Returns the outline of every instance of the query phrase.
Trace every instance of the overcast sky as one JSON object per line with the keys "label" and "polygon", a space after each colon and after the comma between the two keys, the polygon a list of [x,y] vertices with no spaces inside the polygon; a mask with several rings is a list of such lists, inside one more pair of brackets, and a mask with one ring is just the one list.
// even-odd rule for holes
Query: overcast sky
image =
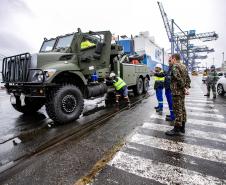
{"label": "overcast sky", "polygon": [[[92,31],[109,30],[113,33],[121,35],[125,34],[130,35],[135,35],[142,31],[149,31],[150,35],[154,36],[157,44],[166,49],[170,48],[166,33],[158,6],[156,0],[116,0],[112,1],[108,0],[58,0],[0,0],[0,54],[7,56],[29,51],[30,52],[38,52],[44,37],[50,38],[68,33],[75,32],[79,26],[83,31],[94,30]],[[226,52],[226,22],[225,15],[226,1],[222,0],[161,0],[164,8],[169,18],[174,19],[177,24],[185,31],[195,29],[197,33],[216,31],[219,35],[219,40],[211,42],[199,43],[197,45],[207,45],[211,48],[215,48],[215,52],[210,54],[207,60],[203,60],[203,65],[212,65],[214,56],[214,61],[217,66],[220,66],[222,62],[222,52]]]}

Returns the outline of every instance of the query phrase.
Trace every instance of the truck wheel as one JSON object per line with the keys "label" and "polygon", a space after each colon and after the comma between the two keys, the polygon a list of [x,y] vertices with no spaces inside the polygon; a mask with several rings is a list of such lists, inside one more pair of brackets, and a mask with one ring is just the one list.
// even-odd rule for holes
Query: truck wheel
{"label": "truck wheel", "polygon": [[141,95],[143,92],[143,82],[142,78],[139,78],[137,81],[137,83],[133,89],[134,94],[137,95]]}
{"label": "truck wheel", "polygon": [[226,93],[225,92],[222,84],[218,84],[217,89],[217,93],[222,96]]}
{"label": "truck wheel", "polygon": [[78,87],[77,87],[73,85],[65,85],[59,89],[54,93],[51,94],[48,99],[46,105],[46,109],[47,113],[52,120],[56,123],[58,124],[62,124],[70,122],[75,120],[78,119],[82,112],[84,107],[84,100],[81,92]]}
{"label": "truck wheel", "polygon": [[147,93],[149,86],[149,82],[148,78],[144,78],[143,83],[144,88],[143,86],[143,92],[144,94]]}
{"label": "truck wheel", "polygon": [[16,104],[12,104],[13,108],[16,110],[25,114],[29,114],[37,112],[44,104],[44,100],[43,100],[39,98],[31,98],[25,97],[25,106],[21,106],[20,96],[16,96]]}

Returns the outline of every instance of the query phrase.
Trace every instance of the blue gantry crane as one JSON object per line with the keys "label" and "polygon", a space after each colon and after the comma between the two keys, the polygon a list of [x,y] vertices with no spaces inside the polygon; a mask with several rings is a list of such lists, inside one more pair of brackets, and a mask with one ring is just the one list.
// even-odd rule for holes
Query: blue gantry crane
{"label": "blue gantry crane", "polygon": [[[169,20],[161,2],[157,2],[159,7],[160,11],[163,21],[165,29],[166,30],[169,41],[171,44],[171,54],[174,54],[175,52],[180,54],[183,61],[190,70],[194,70],[193,69],[195,63],[195,59],[203,59],[206,57],[195,57],[193,56],[197,56],[196,53],[201,52],[208,52],[206,53],[214,52],[214,49],[210,49],[206,46],[207,47],[198,47],[193,44],[190,43],[191,40],[199,40],[203,42],[217,40],[219,35],[214,32],[209,32],[196,34],[195,30],[184,31],[178,26],[174,20],[174,19]],[[180,32],[175,32],[176,28]]]}

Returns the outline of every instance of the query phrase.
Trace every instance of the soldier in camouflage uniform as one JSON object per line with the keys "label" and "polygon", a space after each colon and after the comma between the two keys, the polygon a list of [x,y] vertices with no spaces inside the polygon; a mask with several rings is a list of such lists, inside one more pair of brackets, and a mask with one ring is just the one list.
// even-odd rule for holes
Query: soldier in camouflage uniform
{"label": "soldier in camouflage uniform", "polygon": [[209,73],[208,74],[206,81],[207,89],[207,94],[203,95],[209,97],[210,95],[210,91],[212,88],[213,96],[214,100],[216,97],[216,84],[218,80],[218,76],[216,70],[215,71],[215,67],[216,66],[212,65]]}
{"label": "soldier in camouflage uniform", "polygon": [[181,135],[181,133],[185,133],[185,124],[187,120],[186,116],[185,101],[185,95],[188,94],[188,88],[190,88],[190,85],[191,81],[187,70],[185,65],[181,63],[180,62],[180,55],[178,54],[173,54],[170,59],[172,64],[173,64],[171,74],[171,82],[170,87],[172,92],[173,100],[173,109],[175,116],[174,127],[173,129],[166,132],[165,134],[170,136],[174,136]]}

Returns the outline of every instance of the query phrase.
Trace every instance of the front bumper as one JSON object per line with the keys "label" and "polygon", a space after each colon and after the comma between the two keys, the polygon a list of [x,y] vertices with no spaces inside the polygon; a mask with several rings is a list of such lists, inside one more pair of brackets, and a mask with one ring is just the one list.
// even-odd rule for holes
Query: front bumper
{"label": "front bumper", "polygon": [[57,87],[58,85],[53,83],[49,83],[47,84],[43,83],[39,84],[35,83],[21,83],[17,84],[5,84],[6,89],[9,94],[14,94],[15,96],[19,96],[23,93],[26,97],[40,97],[45,98],[50,90]]}

